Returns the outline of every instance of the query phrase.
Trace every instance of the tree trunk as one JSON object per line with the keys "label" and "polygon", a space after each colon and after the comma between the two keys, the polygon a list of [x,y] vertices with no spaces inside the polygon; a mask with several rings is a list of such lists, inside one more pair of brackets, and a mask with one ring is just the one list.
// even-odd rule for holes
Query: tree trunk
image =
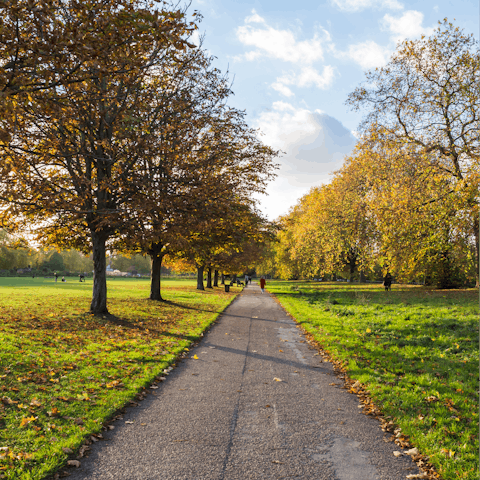
{"label": "tree trunk", "polygon": [[221,285],[224,285],[225,283],[225,276],[223,272],[221,275]]}
{"label": "tree trunk", "polygon": [[207,283],[206,288],[213,288],[212,285],[212,269],[209,267],[207,270]]}
{"label": "tree trunk", "polygon": [[218,287],[218,280],[219,274],[218,270],[214,270],[214,278],[213,285],[214,287]]}
{"label": "tree trunk", "polygon": [[92,241],[93,259],[94,268],[93,289],[90,311],[94,314],[104,314],[108,313],[107,306],[107,294],[106,271],[106,246],[107,234],[96,232],[92,229],[91,234]]}
{"label": "tree trunk", "polygon": [[359,278],[360,283],[365,283],[366,281],[366,279],[364,271],[362,271],[364,270],[360,271],[360,280]]}
{"label": "tree trunk", "polygon": [[350,283],[353,283],[355,270],[356,266],[357,255],[353,249],[350,249],[350,250],[347,256],[348,263],[349,267],[350,279],[349,278]]}
{"label": "tree trunk", "polygon": [[197,289],[200,290],[205,290],[203,280],[204,268],[203,264],[201,267],[197,267]]}
{"label": "tree trunk", "polygon": [[354,279],[355,266],[355,262],[353,261],[351,261],[350,264],[350,283],[353,283]]}
{"label": "tree trunk", "polygon": [[157,249],[152,248],[149,252],[149,255],[151,259],[151,273],[150,300],[164,301],[161,295],[161,269],[164,253],[160,253]]}

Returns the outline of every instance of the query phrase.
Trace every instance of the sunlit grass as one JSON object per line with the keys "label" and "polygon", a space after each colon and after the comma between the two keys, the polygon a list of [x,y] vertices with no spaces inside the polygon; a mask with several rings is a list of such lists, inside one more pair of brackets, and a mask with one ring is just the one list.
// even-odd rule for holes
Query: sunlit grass
{"label": "sunlit grass", "polygon": [[96,317],[88,313],[92,283],[63,282],[40,278],[0,278],[0,449],[0,478],[11,479],[41,479],[64,464],[69,455],[62,449],[78,450],[85,438],[101,430],[104,422],[129,401],[156,377],[208,327],[236,295],[235,288],[228,294],[218,288],[202,292],[196,291],[194,281],[163,281],[162,288],[166,302],[148,301],[149,280],[129,279],[112,279],[108,281],[109,316]]}
{"label": "sunlit grass", "polygon": [[316,340],[334,358],[344,362],[345,367],[351,377],[366,385],[376,403],[386,415],[391,416],[395,422],[437,469],[445,480],[478,479],[478,290],[428,290],[423,287],[397,286],[387,294],[380,285],[331,284],[269,281],[268,290],[275,294],[285,308]]}

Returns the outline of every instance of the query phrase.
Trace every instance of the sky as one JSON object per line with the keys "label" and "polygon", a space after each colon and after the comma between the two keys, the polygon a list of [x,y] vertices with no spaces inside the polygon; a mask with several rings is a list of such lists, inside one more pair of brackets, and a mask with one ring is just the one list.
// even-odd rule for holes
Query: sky
{"label": "sky", "polygon": [[263,0],[259,1],[209,0],[193,0],[188,12],[199,11],[203,17],[198,33],[203,38],[203,47],[216,58],[215,66],[223,72],[228,71],[234,95],[228,103],[233,107],[246,111],[249,125],[260,130],[263,142],[285,153],[275,161],[280,165],[277,178],[267,187],[268,195],[259,197],[259,208],[271,221],[286,213],[310,188],[329,182],[332,173],[341,167],[344,157],[352,151],[356,141],[355,135],[363,114],[352,111],[345,103],[349,94],[364,81],[367,70],[386,65],[398,42],[420,38],[422,34],[429,36],[444,18],[479,38],[480,0],[426,0],[422,1],[382,0]]}

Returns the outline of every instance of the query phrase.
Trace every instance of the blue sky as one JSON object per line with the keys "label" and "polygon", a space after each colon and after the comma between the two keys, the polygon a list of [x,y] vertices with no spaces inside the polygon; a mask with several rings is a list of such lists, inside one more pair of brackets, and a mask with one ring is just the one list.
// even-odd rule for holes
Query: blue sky
{"label": "blue sky", "polygon": [[286,213],[292,205],[313,186],[328,182],[332,172],[341,166],[343,157],[350,152],[355,143],[355,131],[361,119],[360,114],[351,111],[345,104],[346,98],[364,79],[364,71],[385,65],[398,42],[431,34],[441,20],[446,17],[456,25],[479,38],[480,9],[478,0],[448,0],[434,1],[371,0],[273,1],[193,0],[189,11],[198,10],[203,16],[199,34],[205,34],[204,47],[217,58],[216,65],[223,73],[228,69],[235,95],[230,100],[230,105],[246,111],[249,124],[260,129],[264,134],[262,141],[287,153],[278,160],[281,165],[278,178],[268,186],[269,196],[260,198],[261,211],[271,219]]}

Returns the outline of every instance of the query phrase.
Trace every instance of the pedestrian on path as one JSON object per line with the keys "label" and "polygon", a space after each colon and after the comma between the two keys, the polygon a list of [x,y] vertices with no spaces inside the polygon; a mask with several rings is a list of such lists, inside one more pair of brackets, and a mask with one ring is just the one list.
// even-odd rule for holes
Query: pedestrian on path
{"label": "pedestrian on path", "polygon": [[265,278],[262,276],[260,280],[260,287],[263,295],[264,291],[265,293],[265,288],[266,282]]}

